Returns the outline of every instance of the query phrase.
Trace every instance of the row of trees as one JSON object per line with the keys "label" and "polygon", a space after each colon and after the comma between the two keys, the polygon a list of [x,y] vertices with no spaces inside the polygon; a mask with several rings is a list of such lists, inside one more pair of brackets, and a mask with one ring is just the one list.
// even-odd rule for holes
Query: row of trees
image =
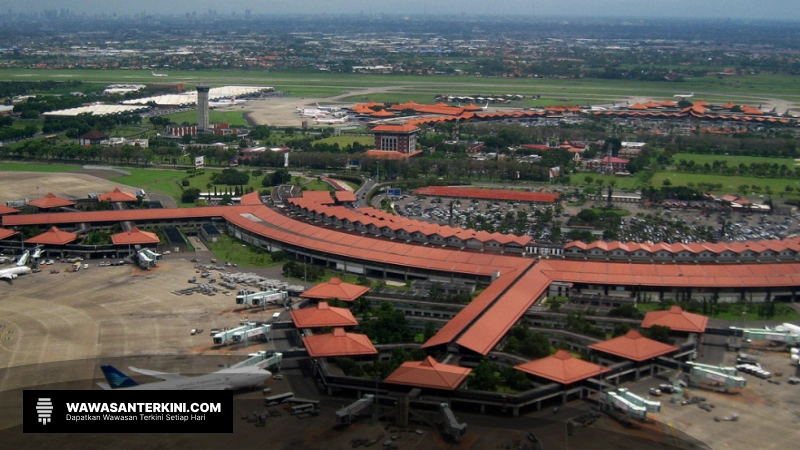
{"label": "row of trees", "polygon": [[726,160],[715,160],[711,163],[705,163],[701,164],[691,160],[680,159],[676,165],[677,169],[682,172],[708,174],[717,174],[729,176],[744,176],[766,178],[800,178],[800,168],[793,168],[789,167],[785,164],[769,163],[761,163],[753,162],[748,165],[741,163],[735,166],[729,166]]}

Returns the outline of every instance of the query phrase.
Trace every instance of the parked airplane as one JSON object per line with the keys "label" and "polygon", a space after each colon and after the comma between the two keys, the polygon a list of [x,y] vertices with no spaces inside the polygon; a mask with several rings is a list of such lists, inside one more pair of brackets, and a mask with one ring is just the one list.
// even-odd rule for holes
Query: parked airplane
{"label": "parked airplane", "polygon": [[4,280],[10,283],[14,279],[16,279],[19,275],[31,273],[31,268],[26,266],[30,256],[30,251],[26,250],[20,257],[14,267],[4,269],[0,269],[0,279]]}
{"label": "parked airplane", "polygon": [[694,97],[694,92],[690,93],[692,94],[675,94],[674,97],[677,98],[690,98]]}
{"label": "parked airplane", "polygon": [[237,100],[234,96],[229,99],[224,99],[216,101],[209,101],[209,108],[214,108],[234,105],[247,102],[244,100]]}
{"label": "parked airplane", "polygon": [[131,371],[161,379],[163,381],[141,385],[111,365],[102,365],[101,368],[108,383],[96,383],[103,389],[160,390],[233,390],[252,387],[259,385],[271,377],[271,372],[254,366],[224,369],[214,373],[193,377],[189,377],[178,374],[160,372],[129,367]]}
{"label": "parked airplane", "polygon": [[153,77],[168,77],[168,75],[166,74],[162,74],[154,72],[151,72]]}
{"label": "parked airplane", "polygon": [[320,106],[317,102],[316,104],[316,108],[322,111],[329,112],[333,112],[341,110],[342,109],[338,107],[324,106]]}
{"label": "parked airplane", "polygon": [[485,111],[486,110],[488,109],[489,104],[488,101],[484,107],[481,107],[481,109]]}
{"label": "parked airplane", "polygon": [[347,117],[337,118],[327,119],[320,116],[317,116],[315,119],[316,123],[321,124],[340,124],[348,122],[348,118]]}
{"label": "parked airplane", "polygon": [[775,327],[775,330],[783,332],[786,332],[797,335],[800,335],[800,326],[795,325],[790,323],[783,323],[783,324]]}
{"label": "parked airplane", "polygon": [[297,107],[296,110],[301,116],[308,117],[315,117],[323,115],[327,115],[327,111],[323,111],[319,109],[315,108],[311,108]]}

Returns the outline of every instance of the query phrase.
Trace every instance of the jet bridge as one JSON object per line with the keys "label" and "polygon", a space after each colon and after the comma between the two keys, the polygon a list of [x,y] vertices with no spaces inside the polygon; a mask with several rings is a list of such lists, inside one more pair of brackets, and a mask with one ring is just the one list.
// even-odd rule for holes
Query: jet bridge
{"label": "jet bridge", "polygon": [[746,379],[737,375],[737,370],[735,367],[715,366],[691,362],[686,363],[691,367],[689,378],[690,385],[697,386],[704,384],[711,384],[717,387],[721,387],[726,391],[730,388],[742,388],[746,387]]}
{"label": "jet bridge", "polygon": [[466,433],[467,425],[466,423],[459,423],[452,411],[448,403],[440,403],[440,408],[439,408],[443,421],[443,433],[448,437],[452,439],[456,439],[462,436]]}
{"label": "jet bridge", "polygon": [[252,340],[269,341],[271,326],[268,324],[261,325],[251,322],[239,327],[223,331],[214,335],[213,340],[214,344],[227,344],[243,342]]}
{"label": "jet bridge", "polygon": [[337,424],[349,426],[359,413],[374,403],[375,403],[375,399],[374,395],[369,394],[349,405],[342,408],[336,412],[337,420]]}
{"label": "jet bridge", "polygon": [[259,351],[255,353],[249,354],[249,358],[230,367],[235,368],[254,366],[257,366],[261,368],[270,368],[276,366],[279,368],[282,361],[282,353],[262,351]]}
{"label": "jet bridge", "polygon": [[787,331],[772,330],[764,329],[744,328],[730,327],[731,330],[740,331],[744,339],[759,340],[764,340],[792,345],[800,343],[800,335]]}
{"label": "jet bridge", "polygon": [[259,291],[259,292],[247,290],[240,290],[235,299],[237,305],[243,305],[262,306],[262,309],[266,304],[271,303],[285,302],[289,299],[288,292],[279,290]]}
{"label": "jet bridge", "polygon": [[648,412],[657,413],[661,411],[661,402],[651,401],[635,394],[624,388],[619,388],[618,391],[609,391],[605,392],[605,400],[610,404],[616,408],[626,412],[628,416],[644,420]]}

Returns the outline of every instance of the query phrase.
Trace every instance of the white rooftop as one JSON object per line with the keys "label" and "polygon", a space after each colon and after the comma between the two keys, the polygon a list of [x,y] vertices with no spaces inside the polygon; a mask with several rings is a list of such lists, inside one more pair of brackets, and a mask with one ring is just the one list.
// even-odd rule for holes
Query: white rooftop
{"label": "white rooftop", "polygon": [[89,105],[91,106],[86,106],[61,110],[46,112],[43,114],[46,116],[76,116],[80,114],[87,113],[99,116],[134,112],[147,110],[150,107],[144,106],[110,105]]}

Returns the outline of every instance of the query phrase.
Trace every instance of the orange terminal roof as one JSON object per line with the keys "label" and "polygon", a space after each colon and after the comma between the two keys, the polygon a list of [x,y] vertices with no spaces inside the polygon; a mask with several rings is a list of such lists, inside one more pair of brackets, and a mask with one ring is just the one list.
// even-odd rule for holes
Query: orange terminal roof
{"label": "orange terminal roof", "polygon": [[137,197],[135,195],[127,193],[122,191],[118,188],[116,188],[112,191],[104,194],[99,195],[98,199],[102,201],[115,202],[133,202],[137,201]]}
{"label": "orange terminal roof", "polygon": [[128,231],[126,231],[112,235],[111,238],[114,245],[124,245],[147,244],[157,244],[161,241],[155,233],[140,230],[136,227],[134,227]]}
{"label": "orange terminal roof", "polygon": [[515,366],[515,369],[543,378],[558,382],[562,384],[568,384],[600,375],[611,369],[575,358],[565,350],[558,350],[555,355]]}
{"label": "orange terminal roof", "polygon": [[456,340],[457,344],[484,355],[492,349],[508,331],[541,296],[549,286],[551,282],[550,278],[535,268],[528,271],[512,285],[478,318],[472,321],[471,326]]}
{"label": "orange terminal roof", "polygon": [[627,359],[640,362],[670,353],[676,351],[676,347],[653,340],[645,337],[635,330],[630,330],[627,334],[602,342],[589,345],[588,347],[595,350],[615,355]]}
{"label": "orange terminal roof", "polygon": [[323,204],[327,204],[331,205],[335,203],[331,196],[329,191],[325,190],[326,191],[302,191],[302,198],[307,199],[313,199],[316,203]]}
{"label": "orange terminal roof", "polygon": [[11,214],[18,213],[21,211],[20,210],[3,205],[0,205],[0,215]]}
{"label": "orange terminal roof", "polygon": [[387,110],[380,110],[373,112],[369,113],[370,116],[375,117],[394,117],[397,115]]}
{"label": "orange terminal roof", "polygon": [[405,362],[387,377],[384,381],[388,383],[404,385],[416,387],[438,389],[451,391],[456,389],[461,385],[472,370],[468,368],[439,363],[429,355],[424,361],[413,361]]}
{"label": "orange terminal roof", "polygon": [[63,245],[75,241],[78,236],[74,233],[66,232],[58,229],[57,227],[53,226],[46,232],[24,241],[25,243],[44,244]]}
{"label": "orange terminal roof", "polygon": [[60,198],[51,193],[49,193],[42,198],[38,199],[28,202],[28,204],[39,208],[44,209],[54,208],[75,205],[75,202]]}
{"label": "orange terminal roof", "polygon": [[17,231],[1,228],[0,229],[0,240],[3,240],[15,235],[19,233]]}
{"label": "orange terminal roof", "polygon": [[669,310],[663,311],[652,311],[647,313],[642,324],[642,328],[649,328],[655,325],[665,326],[675,331],[695,333],[704,333],[708,321],[708,317],[683,311],[680,306],[672,306]]}
{"label": "orange terminal roof", "polygon": [[336,191],[335,194],[336,200],[340,202],[353,202],[357,201],[357,199],[354,192],[350,191]]}
{"label": "orange terminal roof", "polygon": [[357,326],[358,322],[349,310],[345,308],[332,307],[326,302],[320,302],[316,307],[293,310],[290,313],[295,326],[299,328],[334,327]]}
{"label": "orange terminal roof", "polygon": [[449,197],[476,198],[518,201],[541,202],[554,203],[559,197],[558,193],[535,192],[508,190],[499,190],[472,188],[450,187],[431,186],[417,189],[415,192],[420,195],[428,195]]}
{"label": "orange terminal roof", "polygon": [[358,298],[367,293],[371,288],[343,282],[340,278],[333,277],[328,282],[319,284],[299,295],[304,298],[325,299],[338,299],[344,301],[354,301]]}
{"label": "orange terminal roof", "polygon": [[332,333],[314,335],[301,338],[311,358],[324,357],[374,355],[378,354],[377,350],[372,344],[367,336],[363,334],[346,333],[343,328],[335,328]]}

